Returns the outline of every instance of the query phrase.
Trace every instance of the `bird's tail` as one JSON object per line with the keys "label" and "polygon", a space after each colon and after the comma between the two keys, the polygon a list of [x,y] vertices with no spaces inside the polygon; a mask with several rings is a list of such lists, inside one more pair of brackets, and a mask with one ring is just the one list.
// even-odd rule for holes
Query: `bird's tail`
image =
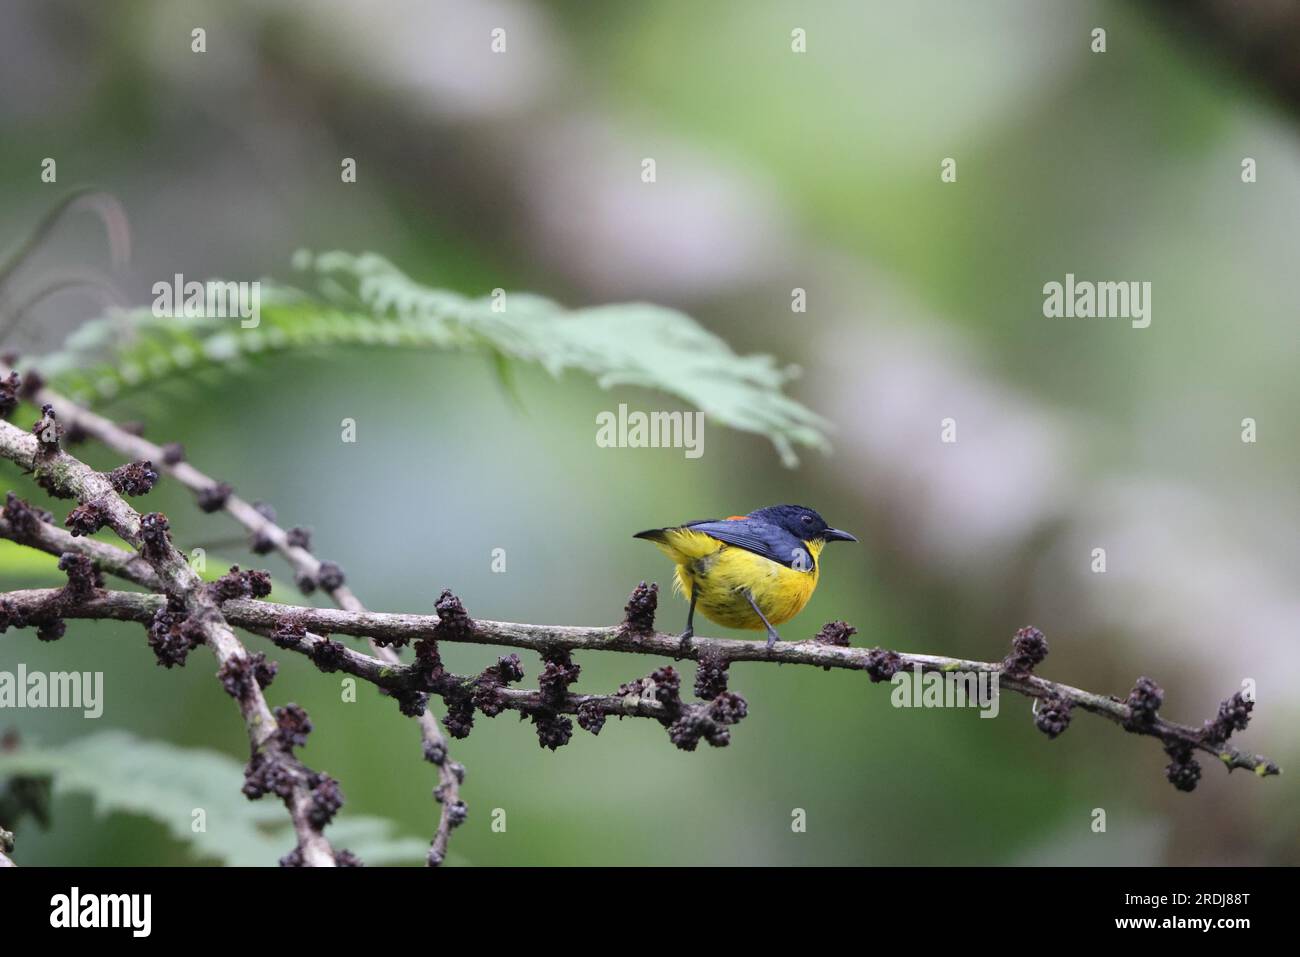
{"label": "bird's tail", "polygon": [[638,532],[634,537],[651,541],[678,564],[686,564],[718,551],[722,544],[710,536],[687,527],[669,527]]}

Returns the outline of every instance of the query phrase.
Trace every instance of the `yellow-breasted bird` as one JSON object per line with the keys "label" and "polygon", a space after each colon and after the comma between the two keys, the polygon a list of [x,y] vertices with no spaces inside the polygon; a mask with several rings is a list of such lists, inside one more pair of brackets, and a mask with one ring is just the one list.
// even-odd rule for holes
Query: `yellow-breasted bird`
{"label": "yellow-breasted bird", "polygon": [[699,520],[676,526],[638,532],[634,537],[651,541],[676,563],[675,584],[690,602],[683,643],[694,635],[693,620],[696,608],[717,624],[735,629],[766,630],[768,648],[780,638],[774,627],[792,619],[806,604],[818,584],[821,552],[828,541],[858,541],[852,534],[829,526],[814,509],[792,505],[777,505],[721,520]]}

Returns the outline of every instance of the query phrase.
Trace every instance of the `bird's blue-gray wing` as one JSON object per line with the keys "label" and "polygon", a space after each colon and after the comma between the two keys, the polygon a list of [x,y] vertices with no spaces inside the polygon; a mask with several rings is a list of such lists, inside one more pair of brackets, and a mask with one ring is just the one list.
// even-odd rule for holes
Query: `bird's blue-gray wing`
{"label": "bird's blue-gray wing", "polygon": [[738,520],[710,521],[689,524],[692,530],[702,532],[727,544],[747,550],[784,566],[805,571],[812,569],[813,562],[803,542],[791,533],[776,526],[753,520]]}

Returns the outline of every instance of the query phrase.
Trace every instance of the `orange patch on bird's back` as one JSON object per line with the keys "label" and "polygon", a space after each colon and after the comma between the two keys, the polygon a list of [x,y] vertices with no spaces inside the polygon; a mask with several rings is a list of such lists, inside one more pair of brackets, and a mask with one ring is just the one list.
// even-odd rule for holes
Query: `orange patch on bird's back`
{"label": "orange patch on bird's back", "polygon": [[745,515],[732,515],[734,516],[729,516],[724,520],[731,521],[735,521],[744,520],[749,517]]}

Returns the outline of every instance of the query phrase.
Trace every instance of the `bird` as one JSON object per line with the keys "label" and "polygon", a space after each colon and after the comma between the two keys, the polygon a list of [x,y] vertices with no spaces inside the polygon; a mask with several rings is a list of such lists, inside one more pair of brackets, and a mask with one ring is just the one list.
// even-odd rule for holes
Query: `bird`
{"label": "bird", "polygon": [[821,551],[829,541],[859,541],[853,534],[830,526],[815,510],[802,506],[784,504],[760,508],[745,515],[694,521],[635,533],[634,538],[651,541],[675,563],[675,588],[690,602],[685,629],[679,639],[685,649],[694,635],[694,615],[697,607],[708,619],[724,627],[766,631],[768,651],[780,637],[775,627],[789,621],[803,609],[819,583]]}

